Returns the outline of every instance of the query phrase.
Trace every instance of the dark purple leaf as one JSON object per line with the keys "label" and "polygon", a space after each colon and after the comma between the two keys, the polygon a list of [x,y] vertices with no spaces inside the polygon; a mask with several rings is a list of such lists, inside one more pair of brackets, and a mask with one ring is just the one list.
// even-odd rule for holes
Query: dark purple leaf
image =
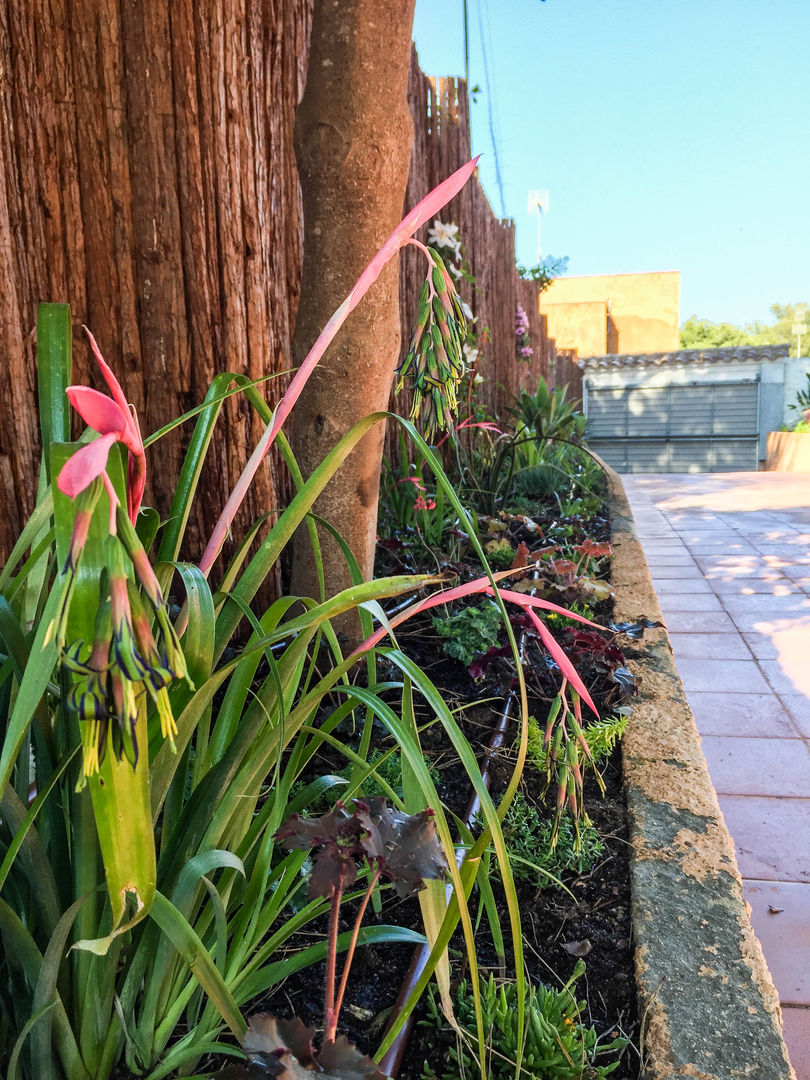
{"label": "dark purple leaf", "polygon": [[635,675],[626,667],[617,667],[611,674],[612,681],[618,684],[622,691],[624,696],[628,696],[637,693],[639,685],[641,681],[640,677]]}
{"label": "dark purple leaf", "polygon": [[276,1077],[282,1080],[312,1080],[313,1072],[325,1080],[386,1080],[386,1076],[372,1060],[365,1056],[344,1037],[340,1035],[335,1042],[326,1042],[319,1052],[313,1046],[314,1030],[305,1026],[300,1019],[280,1020],[268,1014],[257,1014],[250,1018],[242,1043],[249,1060],[248,1066],[229,1065],[215,1074],[212,1080],[265,1080],[269,1077]]}

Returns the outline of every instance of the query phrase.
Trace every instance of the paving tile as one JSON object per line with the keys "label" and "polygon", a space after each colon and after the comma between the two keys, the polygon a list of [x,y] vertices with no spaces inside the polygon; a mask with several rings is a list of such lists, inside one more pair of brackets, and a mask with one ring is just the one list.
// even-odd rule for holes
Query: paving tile
{"label": "paving tile", "polygon": [[713,592],[704,593],[690,593],[668,592],[655,588],[663,612],[715,612],[720,613],[723,609],[718,599]]}
{"label": "paving tile", "polygon": [[782,1010],[783,1026],[783,1033],[790,1060],[796,1075],[797,1080],[810,1080],[810,1007],[783,1006]]}
{"label": "paving tile", "polygon": [[730,614],[767,612],[786,615],[806,613],[810,616],[810,599],[802,593],[781,595],[758,593],[726,595],[723,602],[725,608]]}
{"label": "paving tile", "polygon": [[712,657],[718,660],[751,660],[751,653],[742,636],[736,633],[671,633],[669,637],[673,651],[677,659],[686,658]]}
{"label": "paving tile", "polygon": [[810,965],[806,962],[810,951],[810,885],[802,883],[759,881],[744,881],[743,890],[746,899],[751,906],[751,916],[754,930],[761,943],[776,988],[783,1003],[805,1005],[810,1004]]}
{"label": "paving tile", "polygon": [[743,878],[765,880],[810,883],[810,861],[807,854],[810,849],[810,799],[792,799],[723,795],[719,800],[730,834],[734,840],[739,869]]}
{"label": "paving tile", "polygon": [[702,742],[712,781],[718,794],[754,795],[810,798],[810,751],[801,739],[777,739],[719,736],[704,736]]}
{"label": "paving tile", "polygon": [[806,564],[798,564],[796,565],[789,565],[781,568],[781,573],[790,578],[800,580],[810,576],[810,571]]}
{"label": "paving tile", "polygon": [[712,594],[713,590],[699,570],[684,567],[682,575],[672,576],[660,570],[652,574],[654,588],[659,595],[662,593],[669,594],[675,593]]}
{"label": "paving tile", "polygon": [[776,596],[803,595],[800,585],[793,580],[785,578],[746,577],[724,576],[714,576],[708,579],[714,591],[721,596],[740,594],[738,595],[767,594]]}
{"label": "paving tile", "polygon": [[666,625],[669,631],[676,633],[724,633],[735,632],[736,628],[730,617],[724,612],[677,611],[668,613],[665,618]]}
{"label": "paving tile", "polygon": [[798,694],[781,693],[780,699],[790,715],[801,736],[806,739],[810,739],[810,698],[803,694]]}
{"label": "paving tile", "polygon": [[694,555],[711,555],[720,552],[751,556],[757,554],[757,549],[738,537],[734,540],[716,539],[705,539],[687,544],[688,548]]}
{"label": "paving tile", "polygon": [[655,568],[670,567],[689,568],[693,568],[697,569],[697,565],[692,557],[686,553],[662,554],[651,553],[645,549],[644,554],[645,560],[651,571]]}
{"label": "paving tile", "polygon": [[759,612],[734,612],[731,617],[736,628],[744,634],[755,633],[771,636],[786,634],[806,633],[810,632],[810,611],[790,613],[770,610]]}
{"label": "paving tile", "polygon": [[711,655],[700,658],[678,658],[676,665],[687,693],[716,691],[720,687],[727,687],[738,693],[768,694],[769,686],[758,665],[753,659],[743,660],[719,660]]}
{"label": "paving tile", "polygon": [[684,543],[690,548],[701,545],[707,545],[712,548],[723,547],[741,542],[740,534],[731,529],[717,529],[706,531],[691,529],[677,531]]}
{"label": "paving tile", "polygon": [[810,696],[810,665],[807,650],[803,657],[793,657],[780,654],[778,658],[759,661],[760,666],[768,682],[775,692],[780,694],[804,696]]}
{"label": "paving tile", "polygon": [[796,725],[787,711],[772,693],[740,693],[733,691],[691,691],[687,689],[686,696],[701,736],[711,736],[766,737],[795,739],[798,733]]}
{"label": "paving tile", "polygon": [[642,546],[645,552],[652,554],[688,554],[686,546],[676,540],[657,538],[651,538],[644,541]]}
{"label": "paving tile", "polygon": [[708,579],[718,575],[745,578],[767,578],[771,580],[782,580],[782,572],[777,568],[767,566],[761,559],[748,557],[708,556],[697,555],[694,560]]}
{"label": "paving tile", "polygon": [[800,628],[793,630],[773,631],[769,633],[746,632],[741,635],[756,659],[766,660],[778,658],[781,653],[786,652],[792,653],[797,650],[802,650],[810,654],[810,629]]}

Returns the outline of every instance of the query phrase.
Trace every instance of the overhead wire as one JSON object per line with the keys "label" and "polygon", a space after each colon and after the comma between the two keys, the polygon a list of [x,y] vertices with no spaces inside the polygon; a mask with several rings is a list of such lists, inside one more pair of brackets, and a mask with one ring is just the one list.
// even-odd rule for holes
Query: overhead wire
{"label": "overhead wire", "polygon": [[[479,32],[481,40],[482,55],[484,72],[484,81],[486,89],[489,133],[492,146],[496,181],[500,200],[502,219],[507,216],[506,210],[503,177],[501,166],[500,155],[496,134],[497,120],[497,105],[495,99],[495,91],[493,67],[488,46],[488,41],[491,46],[491,27],[488,0],[477,0],[477,8]],[[487,26],[485,32],[483,13],[486,6],[486,20]]]}

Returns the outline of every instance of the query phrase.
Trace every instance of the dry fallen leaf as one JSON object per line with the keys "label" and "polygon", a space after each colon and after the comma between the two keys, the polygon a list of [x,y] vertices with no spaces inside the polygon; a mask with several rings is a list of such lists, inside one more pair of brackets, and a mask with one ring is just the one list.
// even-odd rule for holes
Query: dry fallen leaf
{"label": "dry fallen leaf", "polygon": [[579,941],[574,941],[563,943],[563,948],[569,955],[580,958],[588,955],[592,948],[591,942],[587,939]]}

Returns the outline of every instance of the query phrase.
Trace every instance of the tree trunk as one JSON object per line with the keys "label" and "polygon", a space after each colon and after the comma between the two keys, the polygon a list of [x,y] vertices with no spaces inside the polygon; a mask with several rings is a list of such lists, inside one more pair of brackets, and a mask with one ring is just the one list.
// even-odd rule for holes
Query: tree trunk
{"label": "tree trunk", "polygon": [[[303,85],[312,0],[148,0],[0,0],[0,362],[4,376],[0,381],[0,562],[34,505],[39,449],[34,374],[36,307],[41,300],[70,302],[76,326],[86,322],[137,408],[144,435],[201,401],[215,372],[229,369],[256,378],[291,368],[290,335],[297,300],[300,260],[300,208],[292,143],[294,108]],[[190,525],[187,556],[198,557],[212,525],[263,427],[239,396],[229,402],[217,430]],[[166,514],[192,425],[188,424],[148,453],[149,497]],[[238,523],[243,524],[286,500],[272,459],[259,473]],[[76,338],[74,382],[95,380],[86,345]],[[278,378],[262,388],[273,405],[286,383]]]}
{"label": "tree trunk", "polygon": [[[294,343],[295,361],[301,362],[327,320],[349,292],[359,274],[401,218],[412,143],[412,123],[406,97],[414,0],[394,0],[382,6],[375,0],[316,0],[306,90],[296,116],[295,144],[304,205],[304,268]],[[393,374],[399,357],[398,267],[392,262],[347,321],[337,339],[313,373],[296,407],[293,446],[304,475],[309,475],[335,443],[363,416],[387,407]],[[382,423],[361,441],[314,508],[346,539],[366,579],[373,571],[379,476],[384,430]],[[318,596],[318,585],[308,539],[303,529],[296,540],[292,590],[299,595]],[[344,558],[331,538],[322,534],[327,596],[351,582]]]}

